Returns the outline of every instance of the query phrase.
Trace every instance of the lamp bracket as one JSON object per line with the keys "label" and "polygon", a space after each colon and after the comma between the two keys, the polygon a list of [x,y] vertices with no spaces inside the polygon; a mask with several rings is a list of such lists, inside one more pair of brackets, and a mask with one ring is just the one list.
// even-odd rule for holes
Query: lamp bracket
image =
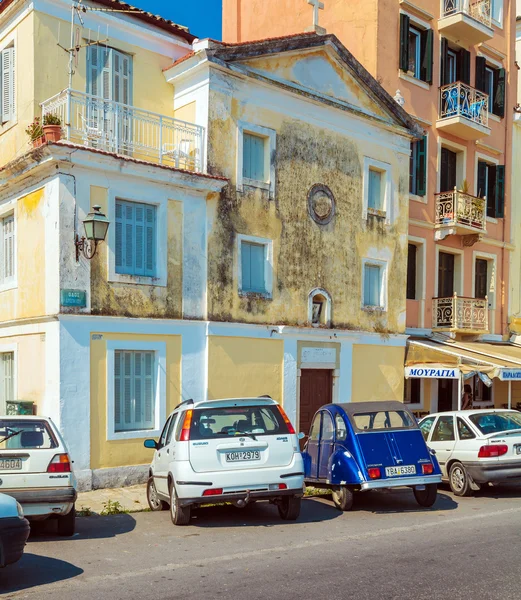
{"label": "lamp bracket", "polygon": [[80,238],[77,233],[75,238],[76,256],[76,262],[80,262],[78,261],[81,253],[86,259],[91,260],[96,253],[97,247],[97,241],[88,239],[83,236]]}

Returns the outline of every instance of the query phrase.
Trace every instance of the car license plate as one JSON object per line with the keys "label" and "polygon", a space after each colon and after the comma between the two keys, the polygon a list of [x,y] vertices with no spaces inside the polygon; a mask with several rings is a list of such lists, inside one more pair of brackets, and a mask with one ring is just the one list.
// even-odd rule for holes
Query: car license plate
{"label": "car license plate", "polygon": [[516,454],[521,455],[521,444],[516,444],[514,447],[516,451]]}
{"label": "car license plate", "polygon": [[235,452],[230,452],[226,453],[226,462],[236,462],[245,461],[260,460],[260,451],[237,451]]}
{"label": "car license plate", "polygon": [[0,470],[22,470],[22,460],[19,458],[5,458],[0,460]]}
{"label": "car license plate", "polygon": [[416,468],[413,464],[409,466],[386,467],[385,472],[386,472],[386,476],[390,477],[406,475],[411,475],[416,474]]}

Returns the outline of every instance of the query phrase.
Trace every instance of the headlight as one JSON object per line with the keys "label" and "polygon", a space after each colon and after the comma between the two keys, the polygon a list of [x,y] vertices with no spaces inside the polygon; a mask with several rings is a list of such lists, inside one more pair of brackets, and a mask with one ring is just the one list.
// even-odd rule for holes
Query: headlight
{"label": "headlight", "polygon": [[21,505],[17,502],[16,502],[18,514],[19,518],[23,518],[24,516],[23,510]]}

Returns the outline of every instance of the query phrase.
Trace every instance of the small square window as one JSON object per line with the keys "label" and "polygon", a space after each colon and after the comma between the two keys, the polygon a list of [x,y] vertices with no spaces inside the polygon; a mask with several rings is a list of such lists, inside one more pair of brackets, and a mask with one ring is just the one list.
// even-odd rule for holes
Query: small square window
{"label": "small square window", "polygon": [[371,307],[382,307],[382,278],[383,270],[380,265],[370,264],[364,264],[364,279],[363,302],[364,306]]}
{"label": "small square window", "polygon": [[266,282],[267,280],[266,274],[267,262],[267,246],[263,244],[241,241],[241,271],[242,277],[241,292],[247,292],[264,294],[268,293]]}
{"label": "small square window", "polygon": [[267,138],[256,135],[250,133],[244,132],[243,137],[243,177],[251,180],[263,182],[267,182],[266,169],[266,162],[265,158]]}

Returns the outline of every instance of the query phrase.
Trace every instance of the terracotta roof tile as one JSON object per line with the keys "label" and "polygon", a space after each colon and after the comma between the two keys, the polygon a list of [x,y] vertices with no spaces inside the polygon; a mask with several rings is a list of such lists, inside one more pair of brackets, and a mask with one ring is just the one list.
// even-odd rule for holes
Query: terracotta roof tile
{"label": "terracotta roof tile", "polygon": [[163,71],[166,71],[174,67],[195,55],[195,52],[192,51],[183,56],[175,61],[170,65],[164,68]]}

